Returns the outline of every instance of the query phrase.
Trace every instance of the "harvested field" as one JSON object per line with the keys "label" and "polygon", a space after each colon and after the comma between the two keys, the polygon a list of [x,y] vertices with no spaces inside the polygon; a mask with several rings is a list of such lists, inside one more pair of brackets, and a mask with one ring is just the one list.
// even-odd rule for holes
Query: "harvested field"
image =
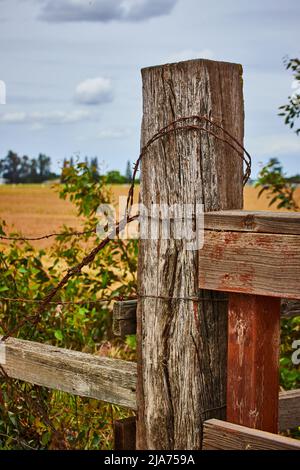
{"label": "harvested field", "polygon": [[[59,231],[64,224],[75,229],[80,229],[81,223],[76,214],[74,206],[67,201],[59,199],[57,192],[53,186],[44,184],[45,185],[4,185],[0,186],[0,218],[5,220],[10,230],[21,231],[24,236],[33,237]],[[265,194],[259,199],[257,198],[258,190],[250,186],[246,186],[244,193],[244,210],[276,210],[274,205],[272,208],[268,207],[268,200]],[[118,198],[121,196],[126,197],[129,185],[113,185],[112,189],[114,204],[118,206]],[[44,240],[34,243],[39,247],[47,247],[51,242],[51,240]],[[296,192],[296,198],[300,203],[300,187]],[[135,202],[138,200],[138,188],[136,189]]]}

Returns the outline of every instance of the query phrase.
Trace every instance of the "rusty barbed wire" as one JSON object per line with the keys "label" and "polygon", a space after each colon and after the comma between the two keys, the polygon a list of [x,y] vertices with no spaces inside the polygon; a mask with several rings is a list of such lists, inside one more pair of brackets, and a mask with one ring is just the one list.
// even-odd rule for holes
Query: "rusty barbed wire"
{"label": "rusty barbed wire", "polygon": [[0,239],[4,240],[17,241],[38,241],[51,238],[54,237],[67,237],[78,236],[82,236],[94,233],[96,233],[96,228],[89,230],[80,232],[80,231],[65,232],[61,232],[48,234],[41,236],[35,237],[15,236],[17,237],[0,235]]}
{"label": "rusty barbed wire", "polygon": [[[177,131],[191,130],[208,133],[220,141],[226,144],[233,149],[246,165],[243,178],[243,185],[245,186],[249,179],[251,174],[252,157],[242,144],[217,121],[211,119],[204,115],[190,115],[192,116],[182,117],[173,121],[166,126],[162,128],[155,134],[148,141],[143,147],[134,167],[131,185],[129,189],[126,208],[126,213],[130,215],[130,208],[133,204],[134,190],[136,176],[142,159],[147,152],[148,148],[155,142],[161,138]],[[229,141],[219,136],[214,132],[206,128],[193,124],[187,124],[185,123],[190,120],[196,120],[199,122],[203,121],[208,123],[220,130],[232,140],[237,146],[239,150]],[[184,122],[184,126],[179,126],[177,125]]]}
{"label": "rusty barbed wire", "polygon": [[69,269],[66,274],[56,286],[50,290],[50,291],[41,302],[36,312],[31,316],[26,318],[22,321],[15,327],[1,338],[0,342],[4,342],[17,331],[29,322],[34,326],[38,324],[47,306],[52,300],[59,291],[66,285],[70,278],[77,274],[81,273],[82,268],[89,265],[95,258],[98,253],[109,243],[113,235],[117,235],[124,229],[126,225],[137,219],[137,215],[128,218],[123,220],[117,224],[112,232],[104,239],[87,255],[83,259],[83,260],[72,268]]}
{"label": "rusty barbed wire", "polygon": [[[138,298],[133,296],[124,298],[121,294],[120,296],[116,296],[112,297],[93,300],[71,301],[64,301],[60,300],[47,302],[50,305],[76,305],[95,304],[108,303],[114,301],[132,300],[136,300]],[[0,297],[0,302],[5,302],[24,303],[39,304],[43,302],[43,299],[31,299],[19,297],[17,298],[4,297]]]}
{"label": "rusty barbed wire", "polygon": [[[97,304],[108,303],[117,301],[138,300],[139,298],[144,299],[157,299],[169,301],[183,301],[200,302],[204,301],[223,302],[227,302],[229,298],[215,298],[196,296],[176,296],[150,295],[137,294],[136,296],[127,296],[125,297],[122,295],[112,297],[93,300],[73,301],[49,301],[47,305],[74,305]],[[35,304],[41,304],[43,301],[43,299],[35,299],[21,298],[0,297],[0,302],[28,303]]]}
{"label": "rusty barbed wire", "polygon": [[[115,225],[113,231],[85,256],[80,263],[69,269],[66,274],[54,288],[41,300],[34,299],[8,298],[2,297],[0,300],[12,302],[19,302],[38,303],[39,305],[35,312],[31,316],[27,316],[15,327],[8,332],[1,338],[0,343],[4,342],[26,324],[29,323],[34,327],[39,323],[47,306],[53,304],[60,305],[85,303],[89,304],[117,300],[116,297],[108,299],[102,299],[91,301],[81,301],[77,302],[63,301],[55,301],[53,300],[58,293],[68,282],[70,278],[81,273],[83,267],[87,266],[94,260],[97,255],[111,240],[113,235],[117,235],[130,223],[138,218],[138,214],[131,217],[131,210],[133,205],[134,197],[135,181],[141,160],[146,154],[150,146],[158,140],[172,133],[188,130],[208,133],[234,150],[246,165],[243,181],[244,186],[250,177],[251,169],[251,156],[235,137],[230,134],[227,130],[223,128],[222,124],[205,116],[196,116],[198,115],[179,118],[158,131],[143,147],[134,167],[132,181],[128,193],[124,219]],[[25,397],[33,410],[41,416],[45,423],[52,431],[56,435],[61,437],[49,417],[45,403],[39,395],[34,401],[29,393],[25,393]],[[48,234],[40,237],[9,237],[1,235],[0,239],[19,241],[33,241],[62,236],[80,236],[95,232],[96,228],[89,231],[79,232],[69,232]],[[206,301],[215,301],[224,302],[228,300],[224,298],[214,299],[199,296],[183,297],[154,296],[138,294],[136,298],[160,298],[168,301],[181,300],[197,302]],[[205,122],[213,126],[230,138],[232,142],[220,136],[213,131],[197,124],[186,124],[191,120],[201,122]],[[8,375],[3,367],[0,364],[0,376],[9,383],[14,383]],[[120,301],[125,299],[121,296],[119,296]]]}
{"label": "rusty barbed wire", "polygon": [[[193,116],[183,117],[173,121],[153,135],[143,147],[134,167],[132,181],[128,193],[124,220],[116,224],[110,235],[101,241],[89,254],[84,257],[82,261],[72,268],[69,269],[66,274],[61,280],[45,297],[39,304],[37,311],[31,316],[26,318],[21,322],[12,330],[3,336],[1,340],[3,342],[29,321],[33,325],[39,323],[41,317],[47,306],[61,289],[65,286],[70,278],[77,274],[81,273],[82,268],[89,265],[100,251],[109,243],[113,235],[117,235],[131,222],[138,219],[138,214],[131,217],[131,209],[133,205],[134,197],[135,182],[140,163],[143,158],[152,144],[163,137],[177,131],[190,130],[194,130],[208,133],[220,141],[228,145],[233,149],[246,165],[243,181],[244,186],[250,177],[251,169],[251,157],[242,144],[239,143],[236,138],[229,133],[220,123],[205,116],[191,115]],[[197,120],[199,123],[203,121],[214,126],[230,138],[237,146],[239,150],[230,142],[209,129],[195,124],[185,124],[191,120]],[[182,127],[177,125],[183,123]]]}
{"label": "rusty barbed wire", "polygon": [[[192,115],[190,116],[178,118],[159,130],[156,134],[153,135],[143,147],[139,156],[134,166],[132,181],[128,194],[126,208],[126,214],[129,214],[129,209],[133,204],[133,199],[136,175],[143,157],[146,153],[149,147],[159,139],[165,136],[178,131],[191,130],[202,132],[206,132],[233,149],[242,160],[246,167],[244,172],[243,183],[245,185],[249,179],[251,174],[251,164],[252,160],[251,156],[244,146],[229,132],[224,128],[220,122],[209,118],[204,115]],[[27,237],[23,236],[13,237],[0,235],[0,239],[11,241],[38,241],[54,237],[61,237],[84,236],[92,233],[96,233],[96,227],[90,230],[84,231],[61,232],[48,234],[36,237]],[[211,130],[195,124],[187,124],[185,123],[191,120],[195,120],[199,122],[203,121],[213,126],[222,132],[233,141],[235,145],[229,141],[221,137]],[[179,126],[182,122],[183,126]]]}

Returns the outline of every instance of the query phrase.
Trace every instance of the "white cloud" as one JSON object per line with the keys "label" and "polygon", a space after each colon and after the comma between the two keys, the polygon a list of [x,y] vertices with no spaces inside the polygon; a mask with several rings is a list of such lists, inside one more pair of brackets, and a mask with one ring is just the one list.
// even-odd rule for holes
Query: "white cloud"
{"label": "white cloud", "polygon": [[176,62],[193,59],[212,59],[214,58],[214,54],[212,50],[208,49],[204,49],[197,51],[198,50],[186,49],[181,51],[180,51],[168,57],[166,61],[169,62]]}
{"label": "white cloud", "polygon": [[27,124],[31,125],[33,129],[37,129],[41,128],[45,125],[54,125],[69,124],[78,122],[89,119],[92,117],[91,113],[85,110],[74,110],[72,111],[61,111],[39,112],[32,112],[28,113],[24,112],[9,112],[0,114],[0,122],[4,124]]}
{"label": "white cloud", "polygon": [[278,134],[255,138],[249,146],[253,156],[256,154],[260,156],[274,157],[291,154],[300,154],[300,138],[294,135],[292,133],[287,135],[285,134],[282,135]]}
{"label": "white cloud", "polygon": [[114,20],[125,21],[140,21],[170,13],[178,0],[43,0],[43,6],[40,18],[46,21],[53,22],[72,22],[81,21],[106,22]]}
{"label": "white cloud", "polygon": [[130,135],[130,131],[128,129],[114,128],[109,128],[107,129],[101,129],[98,133],[96,137],[99,139],[122,139],[127,137]]}
{"label": "white cloud", "polygon": [[110,79],[101,77],[96,77],[98,78],[88,79],[78,84],[75,91],[75,101],[81,104],[91,105],[95,105],[100,104],[111,102],[113,99],[112,87]]}

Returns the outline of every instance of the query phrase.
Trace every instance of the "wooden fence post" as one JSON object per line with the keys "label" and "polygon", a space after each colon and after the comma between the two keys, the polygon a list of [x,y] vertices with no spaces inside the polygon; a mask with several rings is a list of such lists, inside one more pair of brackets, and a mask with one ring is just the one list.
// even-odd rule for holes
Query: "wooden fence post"
{"label": "wooden fence post", "polygon": [[[137,321],[138,346],[137,449],[201,449],[203,420],[211,418],[225,418],[226,396],[227,304],[219,298],[225,296],[216,292],[198,292],[198,252],[185,250],[182,240],[166,240],[162,238],[158,240],[141,240],[139,252],[138,285],[140,297],[138,304]],[[234,150],[207,133],[188,130],[177,132],[161,139],[152,145],[142,160],[141,175],[141,203],[150,211],[152,204],[191,204],[202,203],[206,211],[243,208],[242,161]],[[160,129],[181,116],[204,115],[221,123],[239,142],[243,142],[244,117],[242,87],[242,70],[241,65],[204,60],[195,60],[143,69],[143,107],[142,146]],[[157,296],[178,297],[190,297],[196,294],[203,295],[210,300],[194,302],[190,300],[165,300]]]}
{"label": "wooden fence post", "polygon": [[130,417],[123,419],[119,420],[115,420],[113,424],[114,438],[114,450],[123,450],[127,451],[136,449],[136,417]]}
{"label": "wooden fence post", "polygon": [[227,418],[229,422],[274,433],[278,433],[279,389],[279,359],[280,337],[280,298],[236,293],[229,293],[228,347],[228,362],[227,371],[228,377],[227,400]]}

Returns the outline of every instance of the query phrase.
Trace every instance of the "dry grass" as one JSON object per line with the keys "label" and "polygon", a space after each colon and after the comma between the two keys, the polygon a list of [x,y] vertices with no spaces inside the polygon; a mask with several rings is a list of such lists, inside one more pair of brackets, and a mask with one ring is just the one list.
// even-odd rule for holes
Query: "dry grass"
{"label": "dry grass", "polygon": [[[71,203],[61,200],[53,187],[49,185],[2,185],[0,188],[0,218],[5,220],[10,230],[22,231],[23,235],[31,237],[38,236],[53,232],[59,231],[63,224],[80,230],[81,225],[81,221],[77,218],[75,209]],[[268,200],[265,194],[259,199],[257,198],[258,190],[247,185],[244,192],[244,208],[247,210],[276,210],[274,206],[272,208],[268,207]],[[118,198],[121,196],[126,197],[129,185],[113,185],[112,190],[115,205],[118,206]],[[41,242],[35,242],[36,246],[41,247],[47,247],[51,241],[46,240]],[[300,187],[296,192],[296,198],[300,204]],[[138,188],[135,197],[135,203],[138,199]]]}

